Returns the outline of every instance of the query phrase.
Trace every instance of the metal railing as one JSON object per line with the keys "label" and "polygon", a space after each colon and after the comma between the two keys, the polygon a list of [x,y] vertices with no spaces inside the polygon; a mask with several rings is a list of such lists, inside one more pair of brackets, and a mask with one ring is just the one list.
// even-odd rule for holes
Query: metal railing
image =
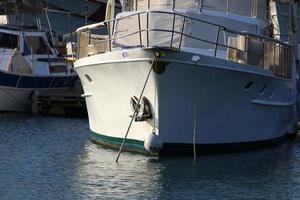
{"label": "metal railing", "polygon": [[[78,36],[78,57],[80,58],[96,54],[112,51],[112,47],[117,48],[150,47],[159,46],[166,47],[180,51],[190,47],[189,43],[193,45],[194,50],[200,49],[205,51],[210,56],[263,68],[272,71],[276,76],[287,79],[291,78],[292,50],[292,46],[281,41],[266,37],[243,32],[238,32],[216,24],[191,17],[178,13],[162,11],[147,11],[143,12],[135,13],[115,19],[81,28],[77,30]],[[158,27],[150,27],[150,19],[153,14],[168,15],[172,20],[171,27],[162,28]],[[189,33],[186,29],[187,26],[196,25],[196,23],[208,26],[216,30],[211,33],[216,35],[213,40],[202,37],[202,33],[207,31],[205,28],[195,33]],[[165,34],[169,45],[163,44],[155,44],[155,39],[152,34]],[[123,21],[126,25],[127,20],[136,20],[137,24],[135,28],[129,27],[125,30],[120,30],[119,26]],[[103,36],[92,33],[99,28],[108,28],[108,35]],[[131,38],[134,43],[124,44],[121,39]],[[165,15],[160,18],[165,19]]]}

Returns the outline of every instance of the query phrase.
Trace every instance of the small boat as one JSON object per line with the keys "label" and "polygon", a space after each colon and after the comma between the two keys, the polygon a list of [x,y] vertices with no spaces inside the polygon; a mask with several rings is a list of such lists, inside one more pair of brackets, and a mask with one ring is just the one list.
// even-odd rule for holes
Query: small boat
{"label": "small boat", "polygon": [[[97,22],[99,20],[104,20],[106,4],[107,0],[72,0],[72,3],[64,3],[60,0],[26,1],[11,0],[9,1],[0,1],[0,23],[11,24],[16,25],[37,26],[41,30],[46,30],[51,31],[58,36],[68,34],[83,25]],[[116,4],[117,10],[120,10],[120,4]]]}
{"label": "small boat", "polygon": [[[298,117],[296,109],[296,73],[293,58],[293,45],[276,39],[273,33],[273,27],[269,18],[269,1],[251,0],[236,1],[196,0],[178,0],[174,1],[156,0],[123,1],[123,11],[109,20],[77,29],[79,41],[78,59],[74,64],[83,86],[88,111],[92,140],[109,147],[133,151],[162,155],[179,155],[183,153],[196,154],[202,153],[236,151],[268,146],[279,142],[289,133],[294,133]],[[97,31],[102,28],[108,28],[108,36],[97,35]],[[113,17],[113,10],[108,10]]]}
{"label": "small boat", "polygon": [[58,56],[58,52],[49,42],[45,32],[23,27],[19,27],[8,25],[0,25],[0,111],[30,111],[32,97],[35,92],[45,92],[49,91],[66,92],[70,90],[78,79],[77,75],[72,66],[63,58]]}

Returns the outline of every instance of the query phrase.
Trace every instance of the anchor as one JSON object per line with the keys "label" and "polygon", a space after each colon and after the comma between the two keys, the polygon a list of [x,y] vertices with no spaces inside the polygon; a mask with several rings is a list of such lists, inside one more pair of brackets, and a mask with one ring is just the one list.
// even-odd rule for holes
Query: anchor
{"label": "anchor", "polygon": [[[150,103],[148,99],[144,96],[142,98],[140,104],[138,104],[138,98],[136,96],[132,96],[130,100],[130,105],[133,112],[137,112],[135,119],[136,122],[142,122],[152,118],[152,115],[150,107]],[[132,117],[131,115],[130,117]]]}

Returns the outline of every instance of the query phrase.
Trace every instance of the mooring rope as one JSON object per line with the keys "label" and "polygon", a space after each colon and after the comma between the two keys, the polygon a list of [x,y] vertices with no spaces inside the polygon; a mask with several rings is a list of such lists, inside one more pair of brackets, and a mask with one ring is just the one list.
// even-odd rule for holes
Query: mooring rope
{"label": "mooring rope", "polygon": [[153,131],[152,131],[155,135],[156,131],[156,105],[157,91],[157,84],[155,84],[154,87],[154,96],[153,111],[153,116],[152,114],[153,118]]}
{"label": "mooring rope", "polygon": [[195,99],[194,106],[194,119],[193,124],[194,122],[193,133],[193,148],[194,158],[195,160],[197,156],[196,155],[196,137],[197,121],[197,103]]}
{"label": "mooring rope", "polygon": [[152,63],[152,64],[149,71],[147,76],[143,87],[140,95],[138,99],[137,107],[135,109],[132,117],[128,127],[125,135],[122,142],[119,150],[118,155],[116,159],[116,163],[118,163],[119,158],[123,149],[125,143],[130,130],[132,125],[133,121],[137,115],[139,111],[139,109],[138,109],[140,105],[141,100],[147,84],[151,73],[155,64],[155,60],[157,56],[155,52],[154,57]]}

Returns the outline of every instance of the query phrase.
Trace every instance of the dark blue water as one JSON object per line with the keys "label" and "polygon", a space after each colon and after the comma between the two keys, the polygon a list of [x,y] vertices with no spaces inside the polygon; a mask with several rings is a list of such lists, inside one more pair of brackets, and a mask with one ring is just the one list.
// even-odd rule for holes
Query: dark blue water
{"label": "dark blue water", "polygon": [[241,153],[221,155],[205,156],[200,157],[195,161],[191,158],[166,158],[160,159],[125,153],[121,155],[119,164],[115,163],[117,152],[101,148],[89,141],[88,119],[77,119],[42,117],[18,114],[0,114],[0,199],[44,199],[151,199],[300,199],[300,136],[293,141],[287,141],[281,145],[270,149]]}

